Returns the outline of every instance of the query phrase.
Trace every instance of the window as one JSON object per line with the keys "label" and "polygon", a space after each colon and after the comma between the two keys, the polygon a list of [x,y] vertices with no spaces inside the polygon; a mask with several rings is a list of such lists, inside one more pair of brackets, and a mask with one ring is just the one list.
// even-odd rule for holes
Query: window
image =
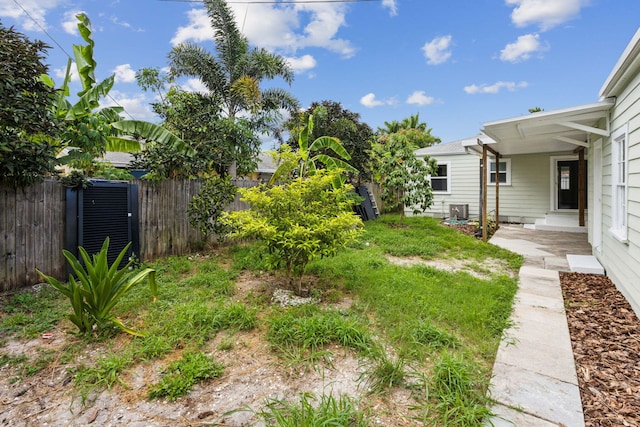
{"label": "window", "polygon": [[431,176],[431,186],[434,193],[438,193],[442,194],[446,193],[450,193],[450,162],[444,163],[438,163],[437,176]]}
{"label": "window", "polygon": [[619,239],[625,241],[627,238],[627,178],[628,167],[627,148],[627,127],[625,126],[613,133],[612,140],[612,198],[611,213],[612,221],[611,232]]}
{"label": "window", "polygon": [[[500,184],[511,185],[511,159],[500,159],[497,174]],[[489,183],[496,184],[496,160],[490,160],[488,174],[489,172]]]}

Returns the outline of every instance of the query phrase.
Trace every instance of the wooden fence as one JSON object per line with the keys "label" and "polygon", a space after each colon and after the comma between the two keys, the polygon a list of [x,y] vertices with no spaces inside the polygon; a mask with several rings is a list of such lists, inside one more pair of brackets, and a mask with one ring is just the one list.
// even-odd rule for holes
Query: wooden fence
{"label": "wooden fence", "polygon": [[[65,279],[65,260],[62,253],[65,243],[66,211],[66,188],[53,179],[21,189],[0,186],[0,292],[35,284],[41,281],[36,268],[59,279]],[[202,239],[201,234],[190,226],[186,211],[190,200],[198,192],[202,185],[200,181],[172,180],[155,183],[137,179],[139,205],[140,251],[143,260],[150,261],[160,257],[189,253]],[[237,210],[246,209],[246,205],[237,198],[226,210]],[[257,185],[257,181],[236,180],[237,187],[251,187]]]}
{"label": "wooden fence", "polygon": [[[36,268],[61,280],[65,279],[65,260],[61,251],[65,247],[66,213],[66,188],[53,179],[49,179],[44,182],[22,189],[0,186],[0,292],[35,284],[41,281]],[[202,235],[190,226],[187,211],[188,203],[200,189],[203,183],[192,180],[169,180],[156,183],[144,180],[134,180],[138,187],[140,252],[142,260],[151,261],[164,256],[185,254],[193,251],[202,241]],[[231,211],[247,209],[237,195],[235,201],[225,209]],[[236,180],[234,185],[246,188],[256,186],[260,181]],[[380,206],[379,190],[375,185],[370,187]]]}
{"label": "wooden fence", "polygon": [[65,188],[53,179],[21,189],[10,187],[0,187],[0,290],[3,291],[41,282],[35,268],[59,278],[64,277],[65,263],[61,250],[64,246],[65,236],[65,221],[66,207]]}

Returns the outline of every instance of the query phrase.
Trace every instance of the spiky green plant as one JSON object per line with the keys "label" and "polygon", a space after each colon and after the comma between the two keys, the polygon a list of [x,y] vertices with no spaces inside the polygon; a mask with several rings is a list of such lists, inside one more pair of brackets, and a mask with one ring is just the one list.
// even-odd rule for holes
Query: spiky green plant
{"label": "spiky green plant", "polygon": [[148,279],[154,302],[157,294],[157,288],[155,280],[155,270],[149,268],[139,271],[130,271],[133,260],[129,261],[122,269],[118,268],[131,244],[127,244],[110,267],[107,259],[109,243],[109,236],[104,242],[100,252],[90,257],[83,247],[79,247],[82,262],[67,250],[62,250],[65,257],[76,274],[71,275],[67,283],[62,283],[53,277],[47,275],[36,269],[40,276],[53,287],[69,298],[73,309],[73,314],[69,314],[69,319],[78,327],[79,333],[84,334],[93,330],[94,324],[99,331],[112,323],[122,330],[133,335],[141,335],[127,327],[110,312],[114,306],[135,286]]}

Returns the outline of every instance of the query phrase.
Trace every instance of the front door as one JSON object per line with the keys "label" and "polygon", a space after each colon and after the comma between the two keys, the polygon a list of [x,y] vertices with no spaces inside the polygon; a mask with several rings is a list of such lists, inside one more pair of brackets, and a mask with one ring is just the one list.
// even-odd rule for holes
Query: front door
{"label": "front door", "polygon": [[578,209],[579,167],[579,160],[557,160],[557,209]]}

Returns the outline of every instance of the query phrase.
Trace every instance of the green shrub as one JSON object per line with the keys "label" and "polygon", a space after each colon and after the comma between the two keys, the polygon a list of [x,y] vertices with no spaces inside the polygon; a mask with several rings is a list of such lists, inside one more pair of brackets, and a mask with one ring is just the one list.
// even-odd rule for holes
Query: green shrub
{"label": "green shrub", "polygon": [[99,331],[109,324],[114,324],[127,333],[138,335],[135,331],[127,327],[110,312],[114,306],[136,285],[148,279],[154,300],[157,293],[155,278],[155,270],[148,268],[137,272],[128,270],[134,260],[129,261],[122,269],[117,269],[131,244],[130,242],[119,254],[110,267],[107,259],[109,243],[107,236],[99,253],[90,257],[83,247],[78,247],[84,265],[69,251],[63,250],[64,255],[74,271],[76,278],[70,276],[68,283],[61,283],[56,279],[37,270],[41,277],[63,294],[70,300],[73,310],[73,314],[69,315],[69,319],[77,326],[81,334],[93,331],[94,324]]}
{"label": "green shrub", "polygon": [[169,400],[175,400],[180,397],[186,395],[193,387],[197,383],[209,379],[218,377],[222,374],[224,367],[209,356],[201,352],[188,352],[184,354],[182,359],[172,362],[164,373],[163,377],[158,384],[153,385],[150,389],[149,394],[150,399],[165,397]]}

